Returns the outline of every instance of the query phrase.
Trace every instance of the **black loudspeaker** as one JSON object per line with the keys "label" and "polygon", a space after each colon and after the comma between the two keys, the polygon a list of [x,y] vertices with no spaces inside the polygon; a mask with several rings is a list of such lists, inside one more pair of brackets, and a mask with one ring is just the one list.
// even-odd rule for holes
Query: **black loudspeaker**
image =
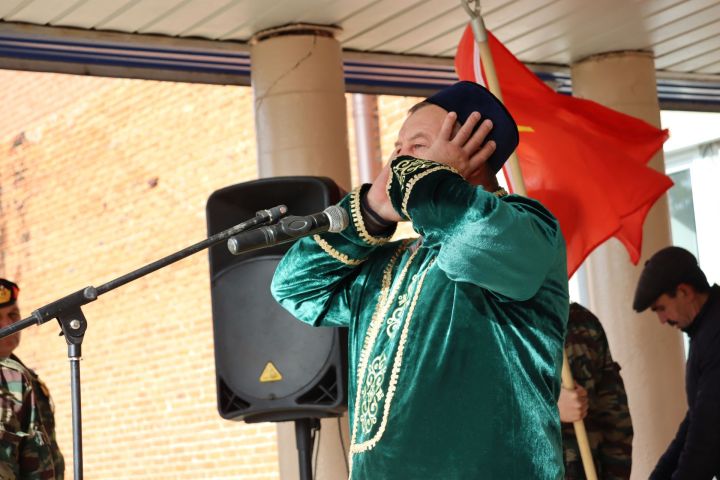
{"label": "black loudspeaker", "polygon": [[[278,262],[292,244],[284,244],[233,256],[224,241],[209,248],[218,412],[223,418],[248,422],[281,421],[338,416],[347,409],[347,329],[311,327],[294,318],[275,301],[270,292],[270,283]],[[338,201],[343,193],[332,180],[322,177],[275,177],[233,185],[214,192],[209,198],[206,207],[208,234],[213,235],[253,217],[257,211],[284,204],[292,215],[307,215],[319,212]]]}

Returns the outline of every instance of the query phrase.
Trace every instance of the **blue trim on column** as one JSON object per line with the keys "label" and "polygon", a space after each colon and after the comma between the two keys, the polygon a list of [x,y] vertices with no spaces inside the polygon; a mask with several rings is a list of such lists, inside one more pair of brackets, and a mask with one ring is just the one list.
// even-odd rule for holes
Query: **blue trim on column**
{"label": "blue trim on column", "polygon": [[[183,75],[177,76],[177,72],[230,75],[238,78],[237,84],[250,85],[250,55],[248,51],[186,46],[181,48],[161,45],[144,46],[140,44],[81,39],[56,38],[30,34],[0,34],[0,57],[43,62],[53,62],[84,66],[98,65],[119,68],[136,68],[160,71],[165,70],[175,72],[175,78],[181,80]],[[367,61],[349,59],[344,62],[345,81],[349,91],[371,91],[375,93],[399,93],[424,95],[457,81],[453,66],[436,65],[417,63],[394,63],[390,60],[375,60],[369,56]],[[676,105],[690,104],[711,106],[720,104],[720,82],[707,82],[659,79],[657,88],[660,102]],[[560,93],[572,94],[570,74],[538,72],[538,76]]]}

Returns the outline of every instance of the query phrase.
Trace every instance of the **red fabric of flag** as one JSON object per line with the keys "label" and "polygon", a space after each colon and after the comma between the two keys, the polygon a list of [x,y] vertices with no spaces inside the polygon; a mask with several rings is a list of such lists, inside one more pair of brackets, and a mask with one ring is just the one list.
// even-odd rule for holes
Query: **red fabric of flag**
{"label": "red fabric of flag", "polygon": [[[513,56],[495,37],[488,33],[490,46],[504,103],[515,119],[520,129],[520,142],[517,152],[528,196],[538,199],[558,218],[567,245],[568,259],[568,276],[572,275],[591,251],[613,235],[624,244],[633,263],[639,262],[642,239],[642,225],[651,206],[673,183],[669,178],[645,165],[668,138],[668,133],[634,117],[620,113],[593,102],[556,93]],[[455,60],[456,69],[460,80],[471,80],[487,86],[472,31],[468,25],[459,45]]]}

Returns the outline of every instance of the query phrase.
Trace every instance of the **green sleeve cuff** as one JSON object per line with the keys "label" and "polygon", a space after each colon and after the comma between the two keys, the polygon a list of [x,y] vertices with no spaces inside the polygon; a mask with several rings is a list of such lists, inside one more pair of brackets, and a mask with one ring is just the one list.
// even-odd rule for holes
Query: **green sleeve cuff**
{"label": "green sleeve cuff", "polygon": [[408,204],[417,184],[432,179],[434,183],[448,177],[455,177],[462,180],[462,176],[453,168],[447,165],[432,161],[419,159],[408,156],[402,156],[393,160],[391,164],[391,174],[388,180],[387,191],[394,208],[404,220],[411,220],[408,211]]}
{"label": "green sleeve cuff", "polygon": [[383,245],[388,242],[394,233],[394,229],[385,236],[377,236],[370,234],[362,217],[360,202],[361,195],[370,185],[366,184],[355,189],[341,200],[337,205],[346,210],[349,216],[349,224],[341,233],[323,233],[314,235],[313,239],[323,251],[337,260],[348,265],[358,265],[364,261],[376,247]]}

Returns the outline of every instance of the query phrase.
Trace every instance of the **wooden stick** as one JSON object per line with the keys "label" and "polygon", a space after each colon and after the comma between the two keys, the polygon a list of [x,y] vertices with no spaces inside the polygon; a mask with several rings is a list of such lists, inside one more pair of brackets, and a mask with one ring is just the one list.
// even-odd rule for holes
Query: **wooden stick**
{"label": "wooden stick", "polygon": [[[479,48],[481,60],[487,81],[489,90],[502,102],[502,95],[497,78],[495,67],[491,52],[486,38],[484,42],[476,42]],[[508,167],[509,179],[512,192],[526,197],[527,193],[519,163],[516,153],[513,151],[508,160]]]}
{"label": "wooden stick", "polygon": [[[469,5],[471,0],[461,0],[461,4],[470,17],[475,40],[478,47],[483,68],[488,85],[488,89],[502,102],[502,94],[500,89],[492,56],[487,38],[487,33],[479,10],[479,0],[475,0],[475,10]],[[583,420],[573,422],[574,429],[578,444],[585,473],[587,480],[598,480],[585,427]],[[510,184],[514,193],[525,196],[527,192],[517,156],[514,151],[508,159],[509,166],[508,170],[510,178]],[[570,369],[566,351],[563,348],[562,387],[569,389],[575,389],[575,383]]]}
{"label": "wooden stick", "polygon": [[[597,476],[590,446],[583,420],[577,420],[573,425],[580,452],[585,474],[587,480],[597,480]],[[562,384],[563,388],[575,390],[575,383],[569,365],[567,353],[563,348]]]}

